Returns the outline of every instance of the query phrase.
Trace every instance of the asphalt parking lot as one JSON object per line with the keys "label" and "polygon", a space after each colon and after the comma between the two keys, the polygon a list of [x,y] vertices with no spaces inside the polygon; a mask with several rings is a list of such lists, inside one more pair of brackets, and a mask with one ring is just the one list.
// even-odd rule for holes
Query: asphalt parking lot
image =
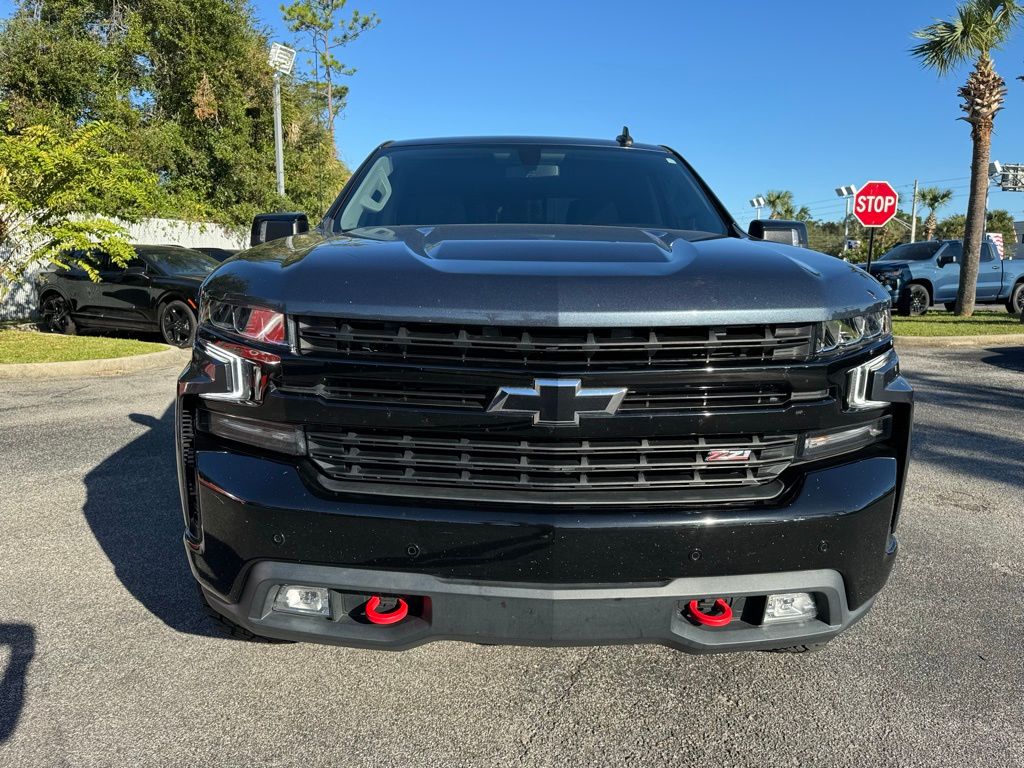
{"label": "asphalt parking lot", "polygon": [[892,580],[866,621],[816,655],[749,654],[696,658],[654,646],[542,649],[439,643],[397,655],[305,645],[254,645],[220,637],[198,612],[180,541],[181,522],[173,466],[171,399],[175,369],[110,378],[0,383],[0,585],[0,766],[212,765],[391,766],[718,766],[1021,766],[1024,751],[1024,348],[906,350],[903,365],[919,393],[914,458],[901,529],[902,555]]}

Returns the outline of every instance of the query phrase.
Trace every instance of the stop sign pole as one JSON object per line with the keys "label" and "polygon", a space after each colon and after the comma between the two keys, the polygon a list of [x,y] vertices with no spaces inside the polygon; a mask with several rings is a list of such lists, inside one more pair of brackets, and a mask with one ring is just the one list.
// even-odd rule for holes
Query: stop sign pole
{"label": "stop sign pole", "polygon": [[853,213],[862,225],[870,229],[868,258],[866,268],[870,270],[873,254],[875,233],[876,229],[884,226],[897,214],[899,197],[897,192],[888,181],[867,181],[857,192],[854,197]]}

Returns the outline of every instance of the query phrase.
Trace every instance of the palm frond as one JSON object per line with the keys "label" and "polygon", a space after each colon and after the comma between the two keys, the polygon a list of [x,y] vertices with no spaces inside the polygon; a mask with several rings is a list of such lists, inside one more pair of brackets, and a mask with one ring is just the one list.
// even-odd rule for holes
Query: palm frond
{"label": "palm frond", "polygon": [[1016,24],[1024,17],[1024,6],[1016,0],[967,0],[958,7],[954,17],[947,20],[939,19],[927,26],[914,32],[913,36],[922,41],[911,48],[911,54],[920,59],[924,66],[935,70],[943,76],[961,64],[987,55],[1007,40]]}

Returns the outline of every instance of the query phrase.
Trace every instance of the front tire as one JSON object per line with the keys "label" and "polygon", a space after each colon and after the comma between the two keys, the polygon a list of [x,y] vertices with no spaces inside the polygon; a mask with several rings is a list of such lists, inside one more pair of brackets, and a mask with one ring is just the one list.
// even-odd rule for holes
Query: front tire
{"label": "front tire", "polygon": [[74,335],[77,333],[77,328],[71,316],[71,306],[60,294],[50,292],[40,300],[39,313],[40,320],[39,325],[40,329],[46,332]]}
{"label": "front tire", "polygon": [[1006,305],[1007,311],[1011,314],[1016,314],[1020,315],[1024,314],[1024,282],[1019,282],[1014,288]]}
{"label": "front tire", "polygon": [[898,314],[906,316],[920,316],[926,314],[931,304],[931,295],[926,286],[919,283],[912,283],[907,286],[906,291],[901,299]]}
{"label": "front tire", "polygon": [[189,347],[193,341],[197,322],[194,314],[187,304],[179,300],[175,300],[162,305],[158,314],[158,322],[161,334],[165,342],[170,345],[181,348]]}

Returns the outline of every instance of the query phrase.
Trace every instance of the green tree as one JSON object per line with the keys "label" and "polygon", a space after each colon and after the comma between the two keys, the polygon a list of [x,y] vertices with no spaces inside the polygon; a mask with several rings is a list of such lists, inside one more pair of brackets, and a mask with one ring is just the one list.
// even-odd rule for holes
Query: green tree
{"label": "green tree", "polygon": [[4,63],[0,70],[0,98],[9,108],[9,118],[17,129],[36,124],[47,124],[59,129],[68,128],[94,120],[103,120],[122,125],[125,116],[133,112],[132,95],[145,93],[149,62],[146,56],[136,13],[120,13],[112,20],[103,14],[97,3],[62,0],[46,0],[39,19],[26,2],[0,26],[0,45],[4,52]]}
{"label": "green tree", "polygon": [[1012,256],[1013,253],[1013,247],[1017,240],[1017,236],[1014,227],[1014,220],[1013,216],[1009,211],[1002,209],[995,209],[987,212],[986,219],[986,233],[997,233],[1001,234],[1003,238],[1004,246]]}
{"label": "green tree", "polygon": [[966,216],[963,214],[954,214],[940,221],[937,227],[936,236],[939,239],[953,239],[957,240],[962,239],[966,224]]}
{"label": "green tree", "polygon": [[118,127],[116,149],[137,159],[156,176],[166,197],[168,214],[182,218],[196,217],[242,227],[258,212],[283,208],[302,209],[314,215],[322,212],[349,174],[338,159],[319,115],[320,98],[307,84],[286,79],[282,84],[282,106],[285,129],[285,166],[289,175],[288,198],[277,198],[274,178],[272,74],[267,63],[267,38],[258,27],[248,0],[132,0],[47,0],[38,19],[25,5],[0,27],[0,48],[9,54],[0,70],[0,104],[18,129],[40,122],[61,131],[100,120]]}
{"label": "green tree", "polygon": [[159,212],[161,196],[156,177],[135,160],[110,148],[118,139],[116,130],[106,123],[96,122],[64,133],[47,126],[32,126],[16,132],[0,133],[0,297],[32,263],[49,261],[60,265],[79,264],[95,279],[95,268],[88,258],[76,258],[72,252],[103,250],[117,263],[126,264],[134,254],[118,221],[133,221]]}
{"label": "green tree", "polygon": [[340,76],[352,76],[356,70],[343,64],[334,53],[354,41],[365,32],[377,26],[380,20],[375,13],[364,14],[355,9],[349,17],[344,10],[348,0],[294,0],[290,5],[282,5],[281,10],[290,30],[308,38],[312,46],[314,71],[323,71],[325,105],[330,139],[333,147],[335,139],[334,122],[343,104],[343,98],[348,89],[341,93],[342,98],[336,98],[335,81]]}
{"label": "green tree", "polygon": [[925,240],[933,240],[938,224],[936,213],[938,209],[948,204],[953,196],[953,191],[949,189],[943,189],[936,187],[924,187],[919,190],[918,197],[922,205],[928,209],[929,213],[925,223]]}
{"label": "green tree", "polygon": [[795,214],[795,210],[793,193],[788,190],[770,190],[763,195],[770,211],[770,219],[793,219]]}
{"label": "green tree", "polygon": [[955,314],[970,317],[974,309],[981,245],[984,237],[985,219],[989,179],[987,175],[995,116],[1002,107],[1006,96],[1005,81],[996,72],[991,54],[1008,39],[1024,13],[1024,8],[1014,0],[966,0],[958,6],[955,18],[938,21],[913,33],[921,42],[912,48],[912,52],[925,66],[934,70],[942,77],[966,62],[973,62],[973,70],[958,93],[963,100],[961,107],[967,116],[963,118],[971,125],[973,147],[971,171],[971,183],[964,236],[964,262],[961,269]]}
{"label": "green tree", "polygon": [[[903,211],[899,211],[894,218],[883,227],[875,229],[875,239],[873,256],[876,260],[882,255],[897,245],[909,241],[909,234],[910,216]],[[866,228],[862,228],[858,235],[859,245],[846,251],[845,257],[852,262],[857,263],[866,262],[870,245],[869,237],[870,231]]]}

